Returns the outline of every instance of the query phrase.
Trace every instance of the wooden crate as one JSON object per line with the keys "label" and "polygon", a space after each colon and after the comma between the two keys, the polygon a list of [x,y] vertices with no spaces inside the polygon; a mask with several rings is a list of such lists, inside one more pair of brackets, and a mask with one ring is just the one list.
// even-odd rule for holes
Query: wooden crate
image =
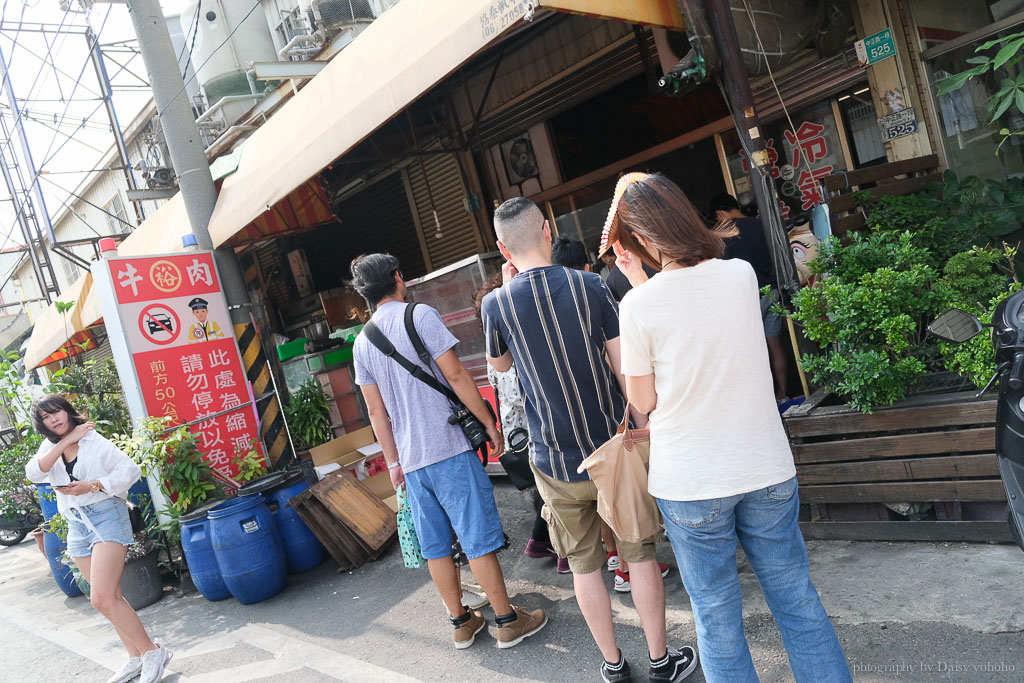
{"label": "wooden crate", "polygon": [[330,553],[342,569],[360,566],[370,560],[375,560],[397,537],[396,514],[373,491],[346,471],[332,473],[307,490],[290,499],[289,503]]}
{"label": "wooden crate", "polygon": [[[1005,522],[961,519],[962,502],[1006,501],[995,454],[995,399],[977,400],[970,391],[917,397],[865,414],[844,406],[822,407],[823,393],[814,394],[805,404],[792,408],[783,416],[797,466],[804,533],[807,538],[873,540],[1010,540]],[[931,502],[949,518],[932,521],[883,520],[865,521],[871,514],[863,514],[848,521],[822,521],[817,506],[842,507],[863,511],[873,505],[884,512],[882,504]]]}

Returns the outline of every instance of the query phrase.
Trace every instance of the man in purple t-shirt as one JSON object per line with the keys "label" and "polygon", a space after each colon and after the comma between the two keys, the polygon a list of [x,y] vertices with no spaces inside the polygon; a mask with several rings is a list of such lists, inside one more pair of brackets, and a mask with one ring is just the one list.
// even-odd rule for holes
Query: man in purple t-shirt
{"label": "man in purple t-shirt", "polygon": [[[383,450],[393,485],[397,489],[404,484],[411,506],[416,534],[433,580],[451,615],[456,649],[468,648],[486,624],[481,613],[463,606],[459,575],[452,558],[453,533],[458,537],[475,578],[486,593],[495,612],[498,648],[510,648],[541,629],[548,621],[543,609],[530,611],[510,604],[496,552],[505,541],[490,482],[483,466],[460,427],[447,421],[456,409],[443,394],[417,378],[371,343],[364,332],[357,337],[354,346],[356,382],[360,386],[375,434]],[[351,263],[352,285],[374,311],[371,321],[394,346],[395,351],[453,390],[461,403],[484,425],[487,435],[497,451],[502,451],[502,438],[476,384],[453,350],[459,340],[446,328],[437,311],[423,304],[414,309],[413,324],[432,360],[429,366],[422,364],[404,324],[407,289],[396,258],[388,253],[360,256]]]}

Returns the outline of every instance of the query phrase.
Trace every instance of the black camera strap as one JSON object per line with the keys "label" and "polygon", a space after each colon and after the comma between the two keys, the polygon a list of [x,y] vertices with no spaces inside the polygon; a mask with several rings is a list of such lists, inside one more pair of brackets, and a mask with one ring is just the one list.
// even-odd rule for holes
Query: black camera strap
{"label": "black camera strap", "polygon": [[[393,344],[371,320],[364,325],[363,331],[366,335],[367,340],[383,353],[389,357],[420,381],[443,395],[456,406],[462,406],[461,402],[453,390],[444,385],[433,376],[398,352]],[[412,320],[412,312],[415,304],[409,304],[406,309],[405,320],[406,328],[421,360],[429,367],[432,360],[414,326]]]}

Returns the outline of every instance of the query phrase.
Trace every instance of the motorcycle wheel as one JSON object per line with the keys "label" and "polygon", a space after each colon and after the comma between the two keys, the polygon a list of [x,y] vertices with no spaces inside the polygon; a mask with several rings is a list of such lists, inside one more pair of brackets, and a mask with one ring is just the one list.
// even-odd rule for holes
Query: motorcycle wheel
{"label": "motorcycle wheel", "polygon": [[20,544],[27,535],[28,531],[0,530],[0,545],[5,546],[14,546]]}

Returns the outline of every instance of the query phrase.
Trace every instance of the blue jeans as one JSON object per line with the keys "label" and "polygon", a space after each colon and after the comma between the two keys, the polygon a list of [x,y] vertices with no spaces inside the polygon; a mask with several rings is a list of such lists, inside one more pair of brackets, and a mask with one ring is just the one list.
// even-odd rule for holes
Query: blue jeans
{"label": "blue jeans", "polygon": [[795,478],[749,493],[717,499],[693,501],[657,500],[694,614],[703,671],[709,683],[746,683],[758,681],[744,632],[742,617],[742,599],[736,561],[737,540],[741,543],[781,633],[797,683],[852,683],[851,673],[843,651],[810,577],[808,555],[798,524],[797,482]]}

